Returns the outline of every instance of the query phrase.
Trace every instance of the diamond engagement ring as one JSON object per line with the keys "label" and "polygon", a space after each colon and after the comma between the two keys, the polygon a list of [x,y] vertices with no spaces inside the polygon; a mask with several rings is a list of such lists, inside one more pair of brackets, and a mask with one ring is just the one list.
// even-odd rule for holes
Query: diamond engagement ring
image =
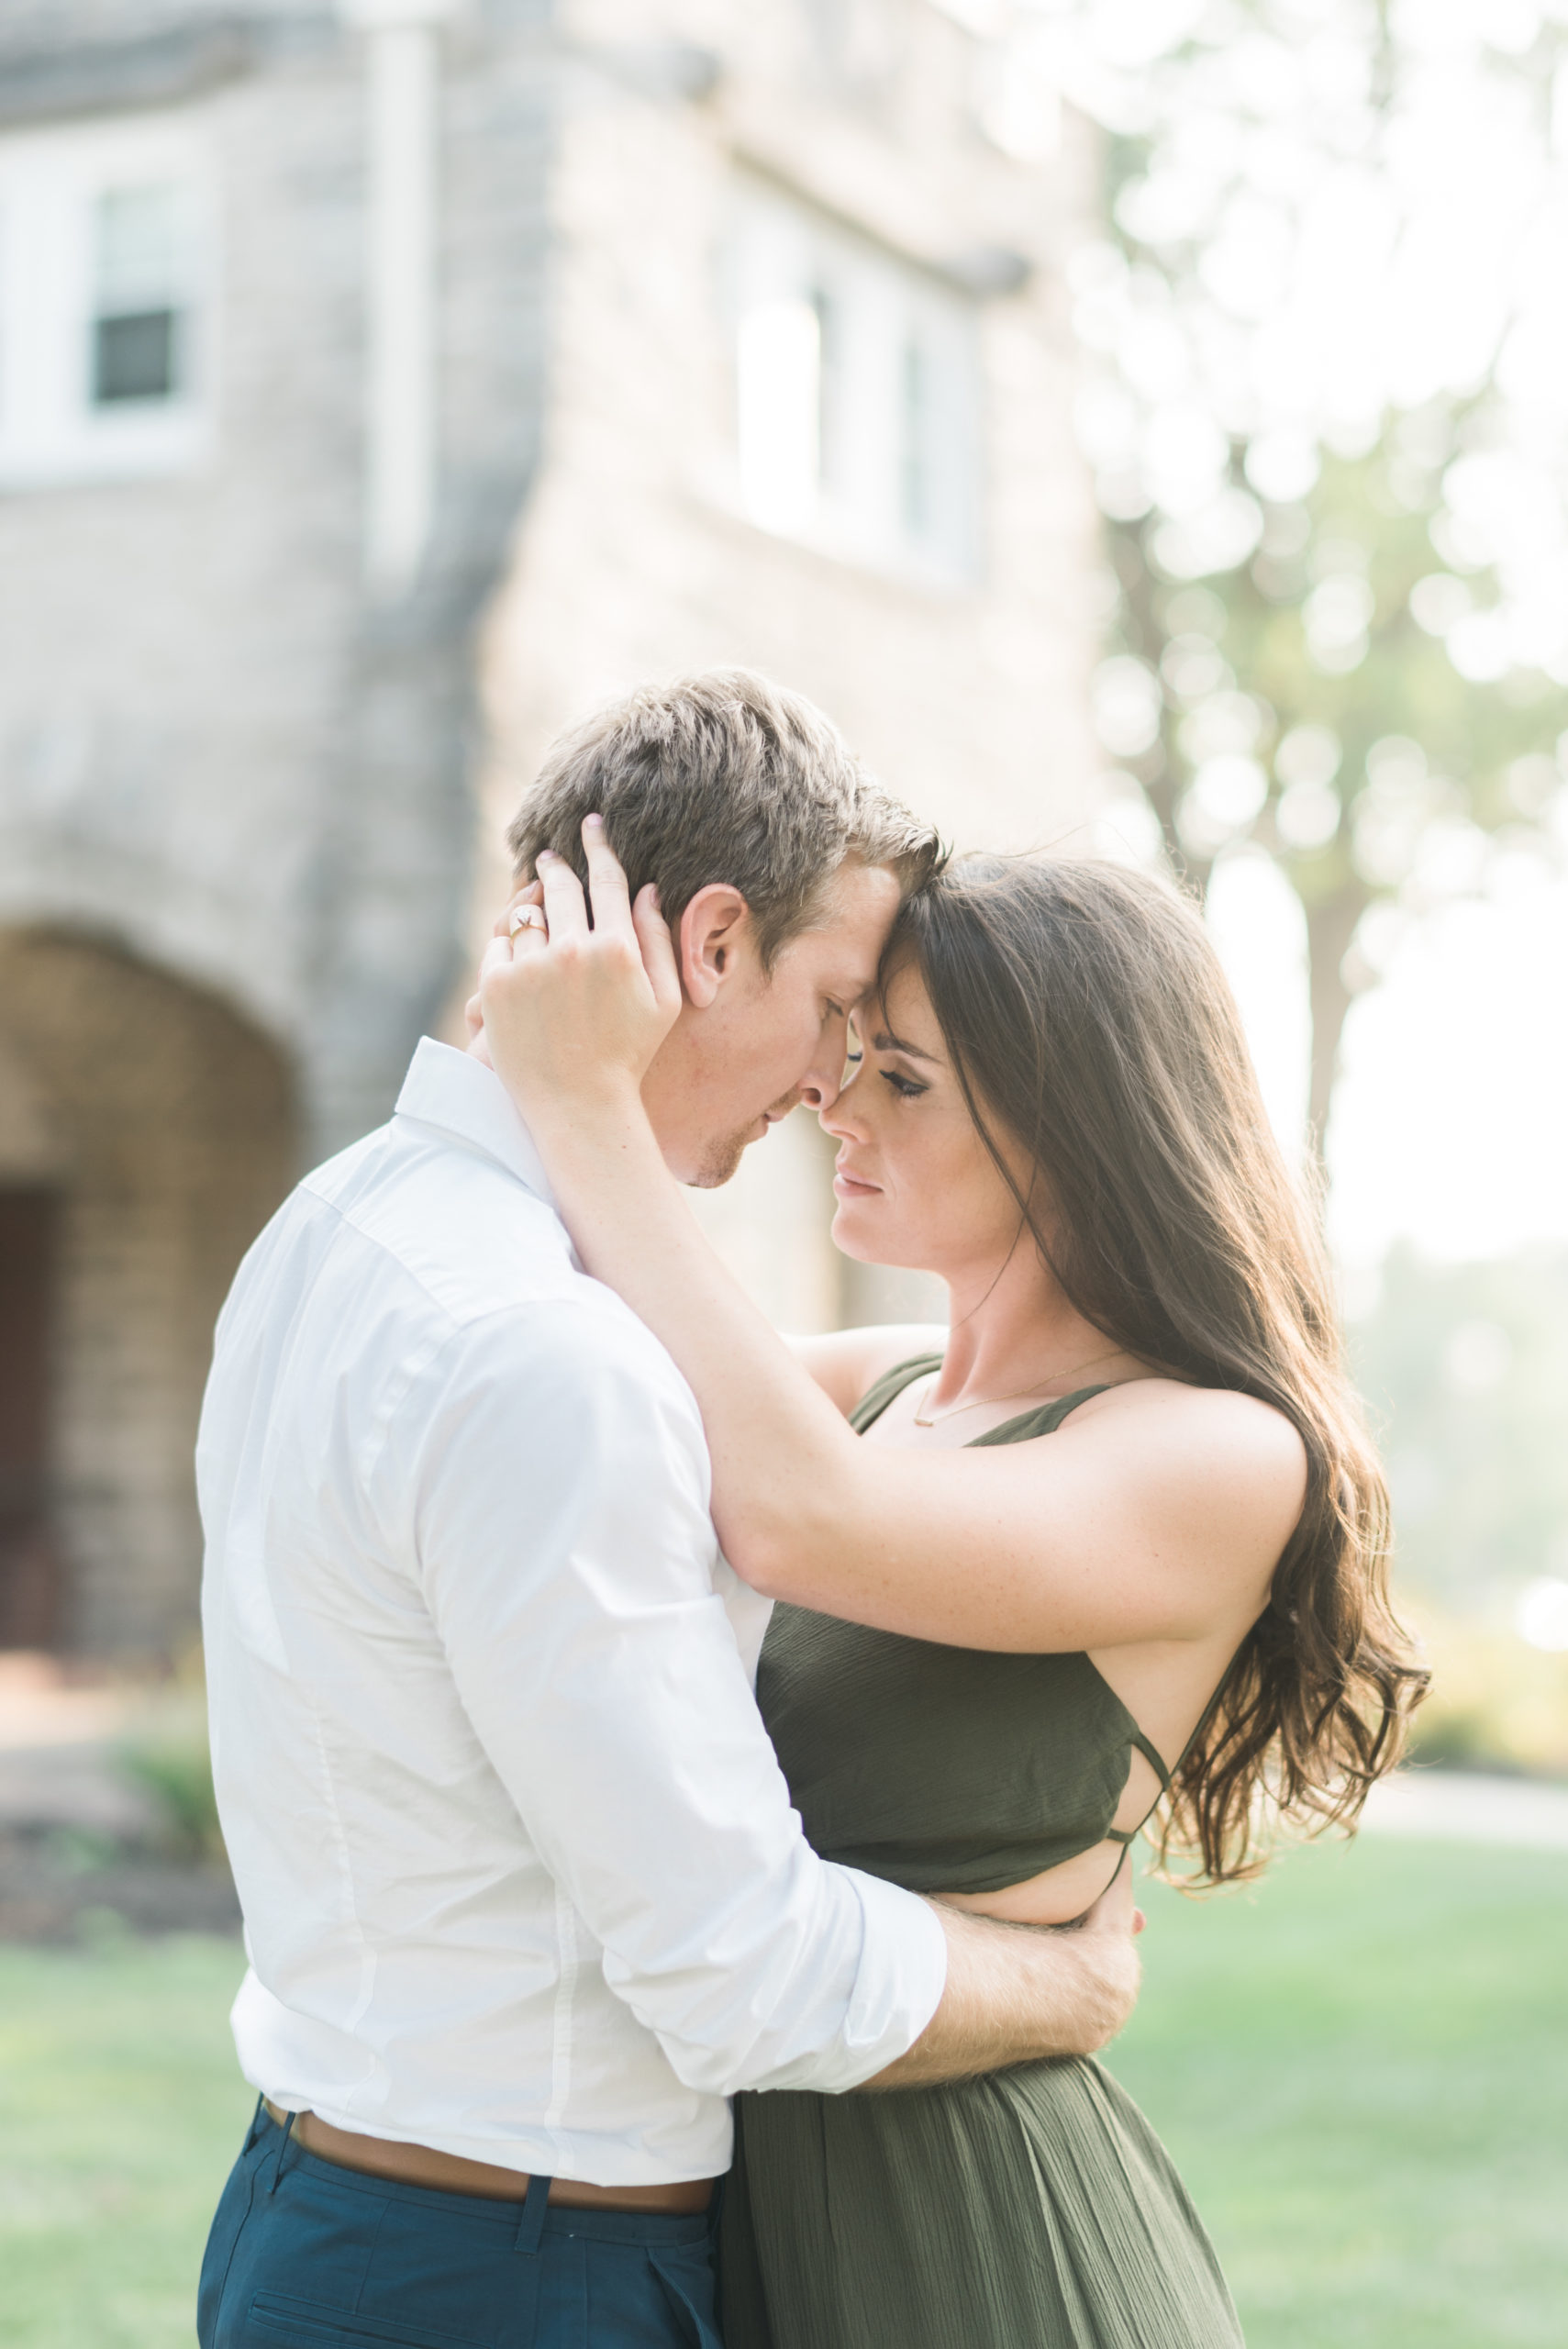
{"label": "diamond engagement ring", "polygon": [[547,931],[547,921],[542,907],[533,904],[526,904],[511,909],[508,925],[508,936],[515,937],[521,929],[530,928]]}

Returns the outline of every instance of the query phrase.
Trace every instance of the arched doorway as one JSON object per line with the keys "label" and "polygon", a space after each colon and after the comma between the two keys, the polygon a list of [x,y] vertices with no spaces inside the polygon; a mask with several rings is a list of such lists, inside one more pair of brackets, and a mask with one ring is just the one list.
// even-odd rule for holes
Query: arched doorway
{"label": "arched doorway", "polygon": [[279,1049],[219,1001],[105,944],[61,931],[0,932],[0,1353],[10,1365],[0,1384],[0,1645],[50,1645],[98,1654],[167,1653],[195,1629],[200,1553],[191,1457],[214,1320],[239,1258],[293,1180],[295,1129],[291,1073]]}

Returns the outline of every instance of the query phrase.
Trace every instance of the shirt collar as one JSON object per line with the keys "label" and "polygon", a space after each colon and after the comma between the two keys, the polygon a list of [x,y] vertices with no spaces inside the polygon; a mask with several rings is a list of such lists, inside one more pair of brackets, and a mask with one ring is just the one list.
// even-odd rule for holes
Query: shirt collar
{"label": "shirt collar", "polygon": [[396,1103],[395,1114],[440,1130],[496,1161],[553,1210],[554,1197],[532,1139],[502,1082],[492,1069],[472,1056],[426,1036],[419,1041]]}

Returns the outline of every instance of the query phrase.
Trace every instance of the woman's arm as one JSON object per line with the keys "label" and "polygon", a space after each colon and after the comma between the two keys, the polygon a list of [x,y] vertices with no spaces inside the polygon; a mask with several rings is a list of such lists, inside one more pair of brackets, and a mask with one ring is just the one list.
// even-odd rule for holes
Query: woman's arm
{"label": "woman's arm", "polygon": [[863,1444],[732,1279],[704,1237],[665,1165],[639,1099],[639,1081],[682,1005],[671,941],[647,891],[632,914],[622,874],[600,835],[587,834],[595,928],[571,870],[553,859],[545,870],[550,930],[491,942],[482,990],[492,1058],[527,1118],[584,1262],[658,1334],[690,1382],[704,1415],[714,1468],[714,1519],[728,1558],[759,1591],[868,1625],[965,1646],[1041,1653],[1201,1637],[1262,1597],[1302,1501],[1300,1442],[1283,1418],[1248,1397],[1141,1380],[1085,1404],[1049,1442],[977,1450],[910,1451]]}
{"label": "woman's arm", "polygon": [[943,1353],[949,1333],[943,1324],[878,1325],[810,1336],[786,1335],[782,1341],[845,1419],[875,1383],[896,1365],[920,1356]]}

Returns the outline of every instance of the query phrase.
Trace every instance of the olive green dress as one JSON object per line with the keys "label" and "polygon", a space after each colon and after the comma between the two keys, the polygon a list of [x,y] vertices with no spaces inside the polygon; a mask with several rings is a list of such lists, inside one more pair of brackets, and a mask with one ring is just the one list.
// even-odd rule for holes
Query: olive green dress
{"label": "olive green dress", "polygon": [[[833,2096],[789,2092],[742,2095],[736,2102],[737,2146],[720,2230],[721,2310],[726,2349],[1234,2349],[1241,2332],[1211,2243],[1161,2143],[1111,2076],[1092,2059],[1042,2061],[941,2087]],[[1138,1747],[1168,1784],[1165,1766],[1086,1655],[965,1652],[778,1606],[760,1660],[758,1698],[810,1841],[824,1855],[918,1891],[986,1892],[1021,1882],[1106,1840]],[[986,1432],[981,1446],[1045,1437],[1097,1388],[1087,1388]],[[939,1364],[934,1356],[901,1365],[869,1393],[852,1418],[862,1432],[904,1386]]]}

